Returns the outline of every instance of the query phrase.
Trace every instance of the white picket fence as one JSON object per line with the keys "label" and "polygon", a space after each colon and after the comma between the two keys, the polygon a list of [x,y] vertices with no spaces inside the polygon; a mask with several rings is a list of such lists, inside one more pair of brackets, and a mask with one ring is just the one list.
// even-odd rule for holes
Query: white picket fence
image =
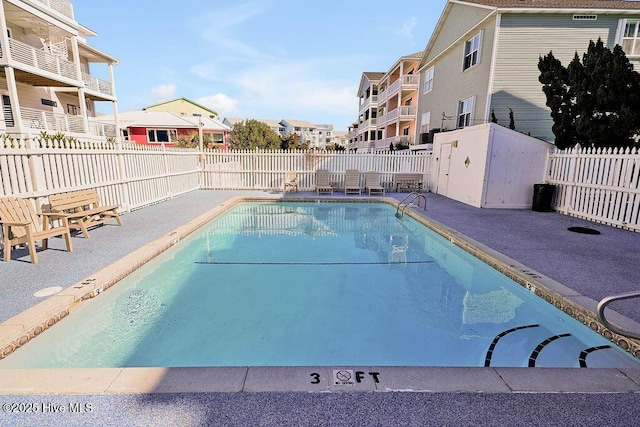
{"label": "white picket fence", "polygon": [[574,216],[635,231],[640,231],[640,152],[636,149],[610,149],[577,148],[563,151],[556,151],[550,154],[550,158],[547,182],[556,186],[553,207],[557,211]]}
{"label": "white picket fence", "polygon": [[[315,172],[319,169],[329,169],[332,186],[339,191],[344,185],[344,172],[349,169],[355,169],[361,172],[376,171],[380,173],[381,184],[388,189],[392,188],[394,173],[405,172],[423,174],[426,186],[432,157],[430,153],[393,153],[389,154],[375,153],[354,154],[334,152],[245,150],[235,151],[207,151],[204,166],[202,189],[234,189],[281,190],[283,179],[287,171],[297,171],[299,191],[313,191],[315,187]],[[364,188],[364,181],[360,184]]]}
{"label": "white picket fence", "polygon": [[380,172],[382,182],[390,189],[394,172],[422,173],[427,183],[431,155],[426,153],[362,154],[341,154],[320,152],[247,150],[226,151],[210,150],[201,153],[196,149],[180,149],[130,144],[120,145],[105,142],[95,143],[75,141],[0,140],[0,196],[11,195],[34,199],[39,206],[49,194],[96,187],[104,204],[116,204],[124,211],[133,210],[168,199],[180,194],[200,189],[230,189],[281,190],[286,171],[298,171],[300,192],[315,189],[315,170],[321,168],[328,169],[338,190],[341,186],[345,169],[357,169],[362,172],[373,170]]}

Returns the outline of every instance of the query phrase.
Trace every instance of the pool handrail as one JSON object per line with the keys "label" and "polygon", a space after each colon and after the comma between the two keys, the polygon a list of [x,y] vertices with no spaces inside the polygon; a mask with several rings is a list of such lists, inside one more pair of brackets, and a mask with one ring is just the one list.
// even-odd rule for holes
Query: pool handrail
{"label": "pool handrail", "polygon": [[598,303],[596,311],[597,316],[600,322],[609,329],[613,332],[627,337],[636,339],[640,339],[640,334],[629,331],[627,331],[612,324],[606,319],[604,312],[605,309],[608,304],[614,301],[620,300],[640,297],[640,290],[609,296],[604,298]]}
{"label": "pool handrail", "polygon": [[403,216],[407,206],[409,206],[414,200],[418,199],[417,207],[420,208],[420,200],[421,198],[424,202],[423,210],[427,211],[426,210],[426,195],[414,191],[408,195],[398,204],[397,209],[395,215],[400,220]]}

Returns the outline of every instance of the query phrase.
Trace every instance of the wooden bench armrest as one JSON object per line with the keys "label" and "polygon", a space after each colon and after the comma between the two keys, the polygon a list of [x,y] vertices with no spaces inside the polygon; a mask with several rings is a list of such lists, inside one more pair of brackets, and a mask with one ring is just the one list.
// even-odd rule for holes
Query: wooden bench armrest
{"label": "wooden bench armrest", "polygon": [[31,223],[29,222],[14,222],[2,221],[1,223],[6,226],[27,226]]}
{"label": "wooden bench armrest", "polygon": [[43,212],[41,215],[45,217],[62,218],[68,217],[70,215],[62,212]]}

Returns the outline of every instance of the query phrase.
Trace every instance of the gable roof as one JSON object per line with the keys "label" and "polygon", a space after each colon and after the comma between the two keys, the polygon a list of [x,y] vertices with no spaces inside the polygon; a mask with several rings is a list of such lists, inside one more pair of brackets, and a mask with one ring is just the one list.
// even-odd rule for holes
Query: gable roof
{"label": "gable roof", "polygon": [[[168,129],[166,128],[185,129],[189,129],[198,128],[200,120],[203,124],[203,129],[208,130],[229,130],[229,127],[214,119],[202,116],[197,116],[183,117],[170,112],[158,111],[135,110],[127,112],[119,113],[118,117],[121,127],[134,127],[155,128]],[[97,117],[98,121],[105,123],[115,123],[114,115],[103,115]]]}
{"label": "gable roof", "polygon": [[636,1],[614,0],[460,0],[459,3],[469,3],[498,8],[533,8],[538,9],[542,8],[565,9],[640,9],[640,2]]}
{"label": "gable roof", "polygon": [[281,121],[281,123],[285,123],[290,125],[294,127],[316,128],[317,128],[317,126],[307,121],[299,120],[293,120],[285,119]]}
{"label": "gable roof", "polygon": [[207,111],[216,116],[219,115],[214,111],[184,97],[180,97],[182,98],[178,98],[160,103],[148,106],[143,108],[143,110],[145,110],[167,104],[175,103],[177,101],[182,101],[186,102],[206,111]]}
{"label": "gable roof", "polygon": [[363,72],[361,78],[360,84],[356,95],[359,96],[363,89],[365,85],[366,81],[368,81],[374,84],[378,83],[380,80],[385,74],[384,72]]}

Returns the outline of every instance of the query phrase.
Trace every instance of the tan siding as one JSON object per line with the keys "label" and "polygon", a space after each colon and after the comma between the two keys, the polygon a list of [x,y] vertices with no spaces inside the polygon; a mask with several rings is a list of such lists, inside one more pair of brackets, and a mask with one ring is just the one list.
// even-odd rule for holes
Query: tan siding
{"label": "tan siding", "polygon": [[491,11],[483,8],[473,7],[456,4],[452,4],[451,9],[443,26],[440,30],[434,43],[427,57],[427,61],[431,60],[468,31],[484,19]]}
{"label": "tan siding", "polygon": [[553,141],[549,111],[545,104],[546,100],[539,81],[538,61],[540,56],[546,55],[551,51],[566,67],[578,50],[580,57],[586,49],[590,40],[596,40],[599,36],[609,47],[613,47],[619,16],[600,15],[596,21],[572,21],[572,14],[560,15],[536,14],[519,15],[506,14],[502,16],[491,106],[495,111],[500,124],[509,124],[509,107],[514,110],[516,129],[542,139]]}

